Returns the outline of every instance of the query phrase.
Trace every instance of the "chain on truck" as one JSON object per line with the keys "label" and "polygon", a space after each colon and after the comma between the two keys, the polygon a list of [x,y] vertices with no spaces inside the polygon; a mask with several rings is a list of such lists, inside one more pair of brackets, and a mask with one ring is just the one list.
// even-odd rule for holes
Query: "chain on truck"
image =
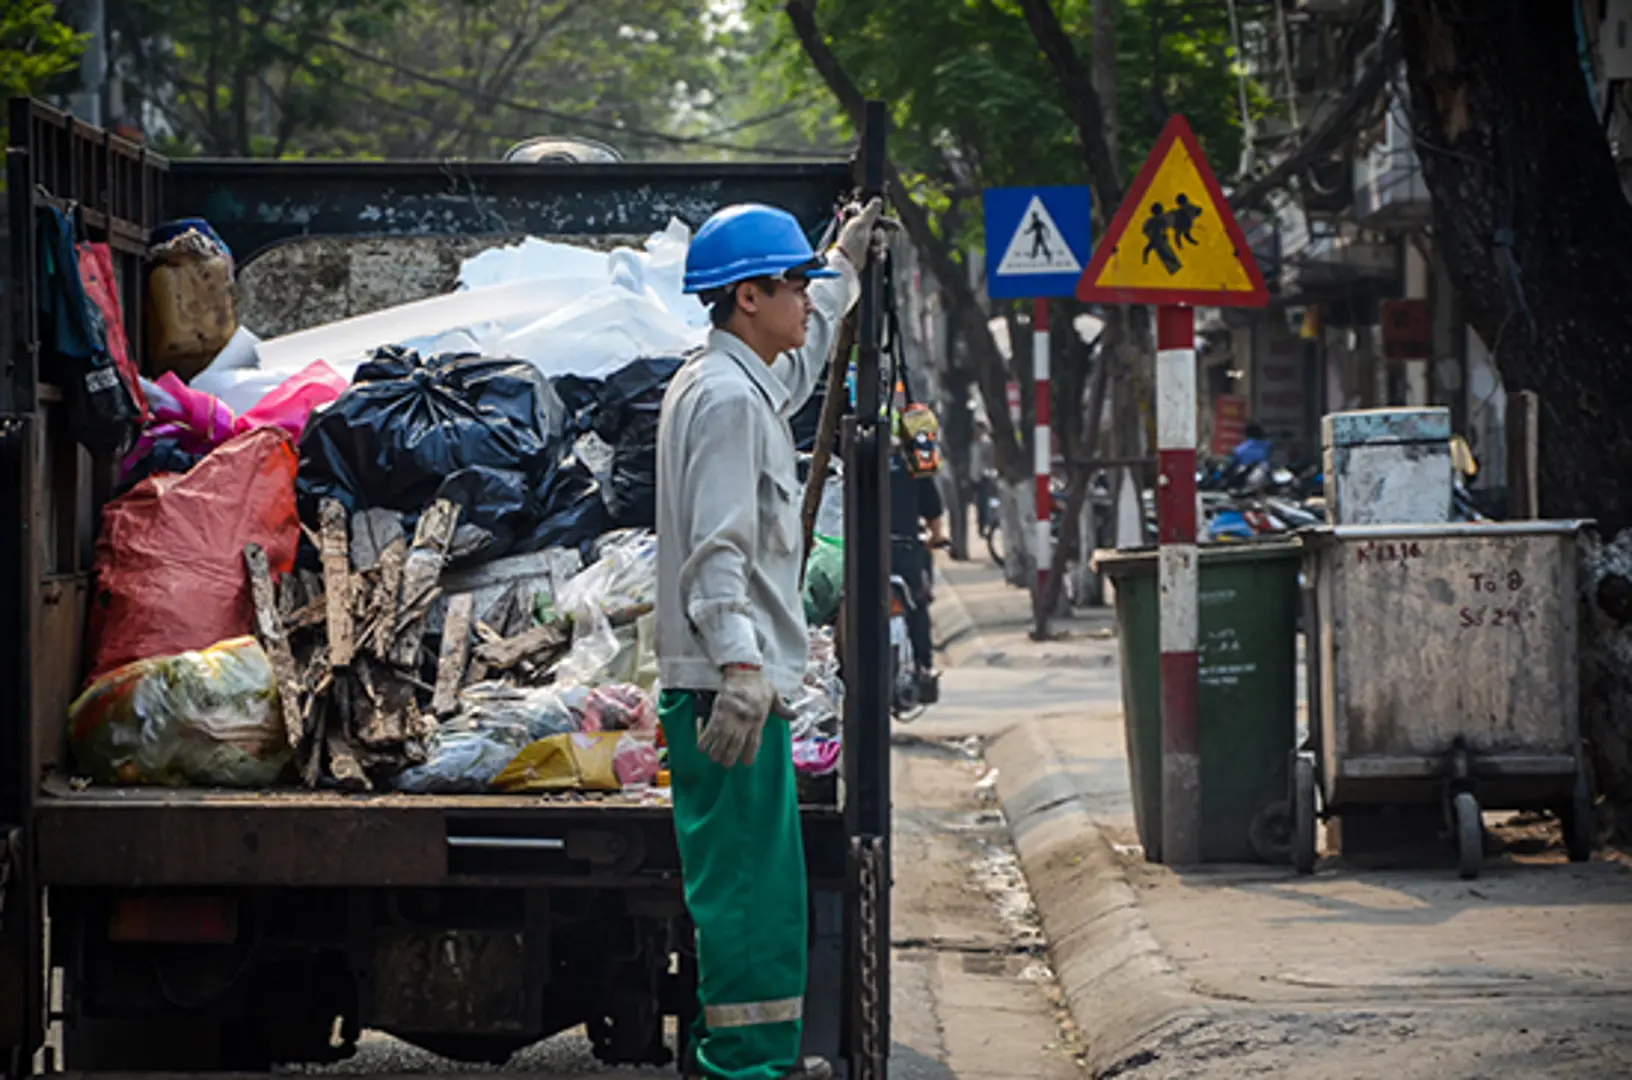
{"label": "chain on truck", "polygon": [[[382,1030],[454,1059],[499,1062],[527,1044],[582,1025],[605,1063],[674,1066],[685,1051],[665,1030],[687,1031],[696,1010],[695,959],[669,810],[661,804],[508,795],[350,794],[322,789],[262,791],[87,785],[74,778],[64,721],[85,680],[87,616],[96,586],[91,570],[101,509],[113,488],[115,463],[77,445],[41,334],[38,300],[42,209],[72,212],[89,239],[109,245],[132,353],[141,355],[145,256],[156,225],[176,218],[204,217],[235,255],[241,281],[314,241],[386,252],[456,239],[467,252],[529,236],[605,244],[607,233],[638,242],[679,216],[696,225],[721,206],[751,200],[788,208],[816,235],[844,200],[882,190],[884,109],[874,102],[857,160],[824,164],[172,161],[28,99],[10,102],[0,358],[0,850],[0,1042],[9,1078],[43,1071],[261,1071],[280,1063],[336,1061],[351,1054],[362,1029]],[[840,632],[846,686],[841,781],[829,803],[801,806],[810,889],[805,1047],[853,1079],[885,1076],[889,1045],[889,678],[875,658],[887,655],[887,429],[878,420],[881,273],[864,274],[856,353],[857,405],[843,426],[847,596]],[[344,276],[315,272],[305,288],[344,288]]]}

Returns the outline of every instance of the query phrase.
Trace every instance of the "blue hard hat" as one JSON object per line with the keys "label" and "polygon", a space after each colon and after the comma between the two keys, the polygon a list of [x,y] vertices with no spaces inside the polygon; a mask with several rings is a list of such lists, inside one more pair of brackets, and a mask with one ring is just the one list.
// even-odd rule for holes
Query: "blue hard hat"
{"label": "blue hard hat", "polygon": [[684,292],[697,293],[718,289],[754,278],[792,276],[813,278],[838,276],[836,271],[826,267],[825,259],[815,253],[796,219],[788,212],[758,203],[732,205],[715,213],[699,228],[688,249],[685,268]]}

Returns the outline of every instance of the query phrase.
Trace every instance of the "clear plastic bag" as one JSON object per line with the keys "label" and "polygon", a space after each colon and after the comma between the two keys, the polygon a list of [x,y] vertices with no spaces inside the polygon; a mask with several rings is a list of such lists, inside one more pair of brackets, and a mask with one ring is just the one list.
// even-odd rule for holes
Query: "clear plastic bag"
{"label": "clear plastic bag", "polygon": [[141,660],[120,667],[91,683],[69,708],[69,741],[79,767],[100,783],[179,786],[266,787],[277,781],[291,760],[274,676],[265,653],[252,636],[224,641],[203,650]]}
{"label": "clear plastic bag", "polygon": [[441,725],[429,742],[427,762],[403,771],[395,778],[394,787],[399,791],[430,794],[478,793],[490,790],[497,776],[527,745],[550,736],[578,730],[578,716],[562,695],[551,689],[517,687],[504,682],[488,681],[474,684],[460,693],[460,714]]}
{"label": "clear plastic bag", "polygon": [[[556,682],[589,685],[616,682],[638,682],[656,663],[642,657],[639,623],[656,599],[656,536],[642,529],[609,533],[597,544],[599,556],[589,568],[569,579],[556,593],[556,610],[573,618],[574,633],[572,648],[556,669]],[[635,625],[632,633],[613,630],[612,617]]]}
{"label": "clear plastic bag", "polygon": [[472,685],[461,692],[459,719],[484,727],[515,726],[524,730],[526,741],[535,741],[550,735],[579,730],[578,713],[558,691],[547,687],[520,687],[501,681],[484,681]]}
{"label": "clear plastic bag", "polygon": [[656,536],[647,530],[620,530],[603,535],[596,546],[597,556],[595,563],[568,581],[558,592],[557,605],[563,611],[574,612],[583,604],[592,604],[610,614],[655,603],[656,592]]}

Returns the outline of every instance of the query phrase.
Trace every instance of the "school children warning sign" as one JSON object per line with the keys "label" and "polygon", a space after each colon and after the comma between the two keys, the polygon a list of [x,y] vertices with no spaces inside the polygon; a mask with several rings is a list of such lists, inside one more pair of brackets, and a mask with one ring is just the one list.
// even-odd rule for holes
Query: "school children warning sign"
{"label": "school children warning sign", "polygon": [[1169,120],[1079,279],[1076,295],[1082,301],[1121,304],[1135,303],[1259,307],[1267,304],[1267,288],[1241,230],[1185,119],[1177,114]]}

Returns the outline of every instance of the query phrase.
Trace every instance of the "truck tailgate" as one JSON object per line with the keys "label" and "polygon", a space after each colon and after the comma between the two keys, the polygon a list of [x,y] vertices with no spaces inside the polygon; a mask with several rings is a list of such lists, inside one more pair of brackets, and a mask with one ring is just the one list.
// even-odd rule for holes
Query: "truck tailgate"
{"label": "truck tailgate", "polygon": [[[240,791],[152,788],[77,787],[57,774],[46,779],[34,807],[37,868],[47,886],[251,886],[284,887],[535,885],[589,887],[678,887],[679,864],[669,806],[638,795],[494,795],[350,794],[334,791]],[[805,807],[802,812],[807,852],[824,850],[818,839],[843,830],[842,815],[832,807]],[[812,864],[813,878],[843,871]]]}

